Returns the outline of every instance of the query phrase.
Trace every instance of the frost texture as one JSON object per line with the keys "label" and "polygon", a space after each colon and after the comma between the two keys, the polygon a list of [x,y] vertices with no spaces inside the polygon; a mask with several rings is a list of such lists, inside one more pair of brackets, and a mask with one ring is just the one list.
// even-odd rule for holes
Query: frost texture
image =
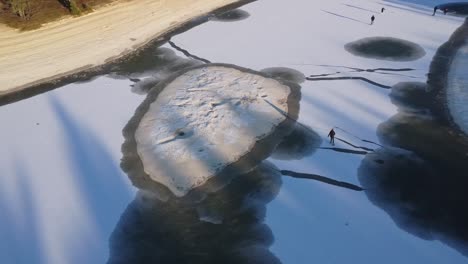
{"label": "frost texture", "polygon": [[184,196],[192,189],[202,185],[228,165],[235,162],[252,149],[256,142],[269,135],[286,118],[284,114],[288,112],[287,98],[291,91],[289,87],[273,79],[227,67],[211,66],[196,69],[186,72],[168,84],[151,105],[143,117],[135,133],[135,139],[137,143],[137,151],[142,161],[145,171],[153,180],[166,186],[178,197]]}

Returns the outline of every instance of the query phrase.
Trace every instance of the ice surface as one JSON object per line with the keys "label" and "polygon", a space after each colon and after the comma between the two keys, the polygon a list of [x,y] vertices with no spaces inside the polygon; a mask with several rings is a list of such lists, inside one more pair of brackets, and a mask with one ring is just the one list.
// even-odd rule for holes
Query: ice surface
{"label": "ice surface", "polygon": [[[130,184],[126,175],[119,171],[118,164],[121,157],[122,129],[144,97],[130,93],[132,82],[121,79],[98,78],[90,82],[74,84],[0,108],[0,117],[2,121],[0,157],[1,218],[0,237],[9,237],[0,243],[0,258],[3,263],[104,263],[109,254],[108,245],[110,231],[119,229],[115,224],[134,194],[122,192],[120,185]],[[377,1],[349,0],[346,4],[361,8],[353,8],[337,0],[318,1],[304,0],[263,0],[242,7],[252,15],[246,20],[230,23],[209,22],[172,38],[174,42],[193,53],[211,61],[235,64],[257,70],[274,67],[292,68],[307,75],[332,74],[339,76],[361,76],[389,86],[404,81],[425,82],[430,63],[438,47],[445,42],[462,22],[461,18],[439,15],[432,17],[432,6],[425,8]],[[394,263],[466,263],[466,257],[440,241],[425,241],[399,228],[385,211],[371,203],[365,194],[309,181],[284,177],[279,196],[268,205],[265,222],[273,232],[274,242],[270,250],[284,263],[346,263],[357,258],[363,263],[389,264]],[[321,146],[329,146],[325,137],[331,127],[338,126],[353,134],[347,134],[339,130],[337,136],[358,146],[377,147],[361,141],[353,136],[378,142],[376,127],[398,112],[388,96],[389,91],[358,80],[303,82],[300,122],[316,131],[324,140]],[[319,148],[315,153],[298,160],[271,160],[279,169],[318,174],[359,185],[357,171],[364,157]],[[342,48],[349,41],[373,36],[395,37],[418,43],[428,54],[419,60],[408,62],[381,61],[353,56]],[[133,229],[123,228],[124,233],[144,235],[155,228],[164,231],[174,223],[174,214],[165,215],[163,206],[156,209],[156,214],[168,220],[161,225],[142,215],[148,230],[138,221],[128,223]],[[80,128],[80,137],[74,137],[52,105],[50,97],[56,98]],[[366,68],[414,68],[414,71],[385,74],[374,72],[354,72],[339,66]],[[117,253],[136,248],[144,253],[151,252],[144,246],[153,245],[137,236],[131,242],[118,249]],[[367,25],[372,10],[379,11],[383,5],[386,13],[377,16],[374,26]],[[215,230],[209,228],[207,235],[233,231],[232,225]],[[153,68],[146,73],[129,77],[143,79],[154,74]],[[322,10],[366,22],[362,23],[326,13]],[[164,77],[170,70],[158,69],[156,77]],[[117,174],[107,170],[109,161],[116,167]],[[171,242],[167,236],[161,235],[162,244]],[[160,61],[148,54],[147,59],[156,64]],[[220,242],[206,239],[207,247]],[[110,155],[101,155],[101,145]],[[256,238],[255,233],[247,232],[248,238]],[[337,141],[337,147],[348,147],[343,143]],[[17,166],[30,173],[21,173]]]}
{"label": "ice surface", "polygon": [[468,135],[468,45],[465,45],[458,51],[450,67],[450,71],[447,78],[447,98],[449,110],[452,117],[455,123]]}

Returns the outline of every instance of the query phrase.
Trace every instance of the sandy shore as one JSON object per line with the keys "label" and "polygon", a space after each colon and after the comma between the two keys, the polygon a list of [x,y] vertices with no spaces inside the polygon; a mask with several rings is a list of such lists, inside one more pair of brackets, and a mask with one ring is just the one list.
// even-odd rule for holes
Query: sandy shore
{"label": "sandy shore", "polygon": [[128,2],[119,2],[102,8],[85,16],[76,18],[69,18],[48,24],[37,30],[22,32],[0,25],[0,97],[52,79],[64,76],[88,68],[106,63],[142,46],[157,37],[184,24],[192,19],[227,5],[237,2],[239,0],[205,0],[201,1],[183,0],[139,0]]}

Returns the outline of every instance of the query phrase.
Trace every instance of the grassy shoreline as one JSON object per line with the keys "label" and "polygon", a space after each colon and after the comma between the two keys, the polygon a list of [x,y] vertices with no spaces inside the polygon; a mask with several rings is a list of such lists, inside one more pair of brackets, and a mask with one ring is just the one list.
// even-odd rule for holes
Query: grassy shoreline
{"label": "grassy shoreline", "polygon": [[[66,18],[58,22],[51,23],[44,26],[39,30],[26,31],[21,33],[10,29],[0,27],[0,57],[5,58],[0,61],[0,68],[9,69],[0,73],[0,106],[34,96],[38,94],[52,90],[68,83],[91,78],[109,70],[112,65],[126,59],[150,45],[160,45],[172,36],[185,31],[209,20],[209,13],[221,13],[254,1],[255,0],[206,0],[193,2],[189,0],[173,0],[162,5],[160,1],[152,0],[141,0],[137,1],[119,1],[114,4],[107,5],[87,15],[70,19]],[[80,56],[75,56],[78,51],[87,51],[79,52]]]}
{"label": "grassy shoreline", "polygon": [[66,17],[74,16],[78,16],[89,13],[102,6],[115,2],[121,1],[123,0],[0,0],[0,23],[12,28],[24,31],[37,29],[45,24],[59,20]]}

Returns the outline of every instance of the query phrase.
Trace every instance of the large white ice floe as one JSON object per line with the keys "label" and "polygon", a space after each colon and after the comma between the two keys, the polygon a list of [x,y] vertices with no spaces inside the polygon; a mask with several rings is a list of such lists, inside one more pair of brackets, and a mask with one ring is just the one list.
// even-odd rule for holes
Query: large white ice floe
{"label": "large white ice floe", "polygon": [[[287,84],[252,71],[232,66],[213,64],[189,70],[150,92],[147,99],[140,107],[128,126],[131,134],[134,126],[135,149],[144,171],[145,182],[152,181],[164,185],[176,196],[182,197],[192,190],[205,184],[210,179],[223,174],[240,174],[249,171],[268,155],[286,134],[290,132],[291,125],[297,117],[298,103],[298,96],[292,84]],[[223,185],[219,182],[211,185]],[[211,189],[220,187],[209,186]]]}

